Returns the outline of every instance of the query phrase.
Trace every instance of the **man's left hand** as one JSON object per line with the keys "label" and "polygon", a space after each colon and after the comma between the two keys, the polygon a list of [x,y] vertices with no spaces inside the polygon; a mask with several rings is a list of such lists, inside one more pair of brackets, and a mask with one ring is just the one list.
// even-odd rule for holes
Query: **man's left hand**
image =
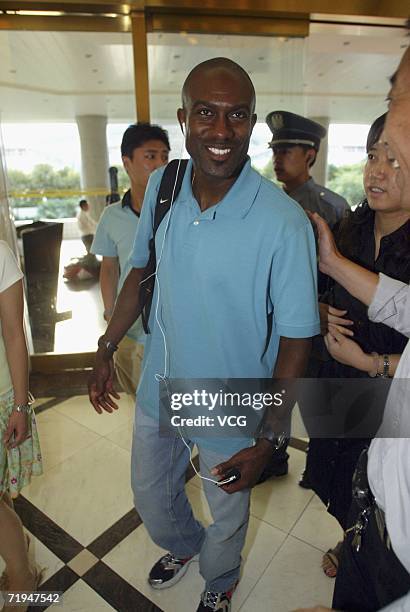
{"label": "man's left hand", "polygon": [[224,479],[229,471],[234,468],[238,468],[241,474],[240,479],[230,484],[219,487],[229,494],[245,489],[252,488],[257,482],[261,473],[272,455],[273,451],[272,445],[264,439],[260,439],[255,446],[243,449],[234,455],[227,461],[220,464],[211,469],[211,474],[220,478]]}

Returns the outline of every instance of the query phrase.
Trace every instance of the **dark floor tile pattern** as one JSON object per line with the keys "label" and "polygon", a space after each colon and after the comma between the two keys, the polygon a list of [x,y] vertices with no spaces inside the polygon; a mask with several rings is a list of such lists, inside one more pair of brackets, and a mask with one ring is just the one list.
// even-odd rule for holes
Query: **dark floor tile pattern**
{"label": "dark floor tile pattern", "polygon": [[39,414],[49,409],[54,407],[63,402],[67,398],[55,397],[50,398],[50,399],[38,406],[37,406],[35,401],[33,406],[34,408],[35,414]]}
{"label": "dark floor tile pattern", "polygon": [[85,548],[69,534],[23,496],[21,494],[14,502],[15,508],[22,521],[24,526],[54,554],[66,564],[71,560]]}
{"label": "dark floor tile pattern", "polygon": [[[106,601],[119,612],[162,612],[162,610],[115,572],[103,562],[100,561],[81,577],[88,585],[93,589]],[[135,562],[138,561],[136,556]]]}
{"label": "dark floor tile pattern", "polygon": [[303,452],[307,452],[308,448],[308,442],[304,440],[297,438],[290,438],[289,446],[297,450],[299,450]]}
{"label": "dark floor tile pattern", "polygon": [[142,524],[142,520],[134,508],[132,509],[108,529],[87,546],[87,549],[100,559],[116,546],[138,527],[138,526]]}
{"label": "dark floor tile pattern", "polygon": [[61,372],[44,374],[38,373],[32,373],[30,376],[30,389],[35,397],[58,397],[63,401],[75,395],[83,395],[87,394],[87,383],[90,371],[84,370],[71,370]]}
{"label": "dark floor tile pattern", "polygon": [[[115,609],[121,612],[162,612],[162,610],[100,560],[81,578]],[[85,548],[64,530],[22,495],[15,502],[15,507],[25,527],[52,552],[66,564]],[[136,511],[132,509],[108,529],[94,540],[87,548],[91,552],[99,559],[103,557],[122,541],[143,522]],[[38,396],[56,395],[36,409],[37,414],[57,405],[72,396],[85,394],[84,388],[85,378],[82,374],[70,390],[70,395],[65,388],[64,397],[61,393],[62,380],[57,381],[47,390],[42,390],[41,394],[37,392]],[[66,565],[41,585],[41,591],[66,591],[80,578],[77,574]],[[291,438],[289,445],[296,449],[306,452],[308,444],[302,440]],[[189,465],[186,475],[186,482],[195,476],[194,468]],[[193,460],[196,470],[199,470],[199,458],[197,455]],[[48,606],[29,609],[35,611],[46,610]],[[43,379],[38,386],[44,386],[45,380]]]}
{"label": "dark floor tile pattern", "polygon": [[[77,574],[67,566],[64,566],[46,581],[41,584],[38,590],[42,591],[57,592],[66,592],[79,578]],[[29,612],[41,612],[50,606],[37,606],[35,607],[30,607]],[[62,596],[62,601],[64,601],[64,593]]]}

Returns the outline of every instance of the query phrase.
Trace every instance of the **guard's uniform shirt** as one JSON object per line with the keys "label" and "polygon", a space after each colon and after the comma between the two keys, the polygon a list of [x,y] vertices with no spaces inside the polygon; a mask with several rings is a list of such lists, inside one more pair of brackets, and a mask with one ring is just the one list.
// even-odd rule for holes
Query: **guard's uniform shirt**
{"label": "guard's uniform shirt", "polygon": [[301,205],[303,209],[320,214],[327,222],[332,229],[336,222],[344,216],[345,211],[349,209],[347,201],[342,197],[328,189],[316,183],[312,177],[307,182],[297,188],[288,194],[291,198],[295,200]]}

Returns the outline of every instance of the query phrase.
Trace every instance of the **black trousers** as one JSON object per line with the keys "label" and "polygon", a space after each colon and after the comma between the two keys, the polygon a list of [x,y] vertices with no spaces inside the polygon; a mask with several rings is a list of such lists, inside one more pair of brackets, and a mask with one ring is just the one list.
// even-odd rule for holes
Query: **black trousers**
{"label": "black trousers", "polygon": [[326,439],[310,438],[306,462],[306,473],[313,490],[327,507],[328,512],[336,518],[344,531],[349,527],[348,519],[352,501],[352,478],[360,455],[365,447],[369,447],[370,439],[336,439],[332,438]]}
{"label": "black trousers", "polygon": [[[410,589],[410,575],[403,566],[392,550],[381,541],[373,511],[369,519],[369,523],[362,537],[362,544],[358,553],[351,545],[353,533],[349,532],[344,542],[337,575],[333,599],[333,608],[347,612],[376,612],[406,594]],[[353,500],[351,511],[349,515],[350,525],[354,524],[360,511]]]}

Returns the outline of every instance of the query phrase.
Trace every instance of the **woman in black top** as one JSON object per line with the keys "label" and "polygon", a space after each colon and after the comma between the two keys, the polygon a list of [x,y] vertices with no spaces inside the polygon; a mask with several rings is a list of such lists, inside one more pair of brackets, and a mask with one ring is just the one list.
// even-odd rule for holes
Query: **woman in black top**
{"label": "woman in black top", "polygon": [[[344,219],[335,231],[335,236],[339,249],[348,258],[374,272],[382,272],[407,284],[410,280],[410,214],[400,208],[400,191],[396,183],[398,171],[394,160],[390,159],[381,140],[385,119],[384,115],[376,120],[371,127],[367,142],[368,157],[364,171],[364,185],[367,199]],[[320,378],[356,378],[383,375],[393,376],[401,354],[408,339],[385,325],[369,321],[366,307],[337,283],[333,284],[320,303],[321,324],[326,334],[325,342],[331,358],[321,366]],[[307,475],[313,489],[327,506],[329,512],[336,517],[343,529],[349,527],[346,523],[351,501],[351,485],[353,473],[360,453],[369,443],[368,439],[311,439],[306,464]],[[323,567],[326,574],[332,577],[336,575],[338,547],[327,552],[323,560]]]}

